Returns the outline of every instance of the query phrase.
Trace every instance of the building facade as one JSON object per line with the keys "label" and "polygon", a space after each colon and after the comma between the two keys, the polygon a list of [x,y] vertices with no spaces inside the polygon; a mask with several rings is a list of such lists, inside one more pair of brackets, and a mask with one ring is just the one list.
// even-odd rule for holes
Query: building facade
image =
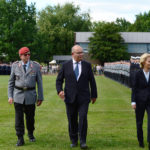
{"label": "building facade", "polygon": [[[150,32],[120,32],[121,35],[124,40],[124,42],[127,46],[127,51],[130,55],[135,56],[139,56],[144,53],[150,53]],[[76,44],[80,45],[83,49],[85,53],[88,53],[89,49],[88,50],[89,38],[92,37],[94,32],[75,32],[75,44]]]}

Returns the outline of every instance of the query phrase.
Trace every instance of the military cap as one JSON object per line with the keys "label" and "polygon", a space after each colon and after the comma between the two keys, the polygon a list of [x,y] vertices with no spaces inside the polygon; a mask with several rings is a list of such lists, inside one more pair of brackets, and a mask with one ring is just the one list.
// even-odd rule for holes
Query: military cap
{"label": "military cap", "polygon": [[28,47],[21,47],[23,48],[19,49],[19,55],[26,54],[26,53],[30,53],[30,51]]}

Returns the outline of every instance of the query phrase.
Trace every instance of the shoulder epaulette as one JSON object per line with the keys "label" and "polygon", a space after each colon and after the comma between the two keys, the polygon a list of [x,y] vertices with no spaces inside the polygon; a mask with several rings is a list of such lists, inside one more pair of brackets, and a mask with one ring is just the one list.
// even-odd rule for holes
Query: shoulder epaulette
{"label": "shoulder epaulette", "polygon": [[32,62],[39,65],[40,65],[38,62],[34,61]]}
{"label": "shoulder epaulette", "polygon": [[20,62],[19,61],[16,61],[12,64],[16,64]]}

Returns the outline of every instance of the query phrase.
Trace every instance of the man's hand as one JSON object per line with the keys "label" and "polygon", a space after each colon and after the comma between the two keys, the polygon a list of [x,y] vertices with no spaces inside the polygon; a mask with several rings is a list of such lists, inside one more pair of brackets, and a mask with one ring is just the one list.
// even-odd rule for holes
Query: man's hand
{"label": "man's hand", "polygon": [[91,98],[92,103],[93,105],[96,101],[96,98]]}
{"label": "man's hand", "polygon": [[13,102],[13,98],[9,98],[8,101],[9,104],[12,104]]}
{"label": "man's hand", "polygon": [[37,106],[40,106],[42,104],[42,100],[38,100],[37,102]]}
{"label": "man's hand", "polygon": [[60,91],[58,95],[59,95],[59,96],[63,101],[65,99],[65,95],[64,91]]}
{"label": "man's hand", "polygon": [[136,109],[136,104],[132,105],[132,108],[135,109]]}

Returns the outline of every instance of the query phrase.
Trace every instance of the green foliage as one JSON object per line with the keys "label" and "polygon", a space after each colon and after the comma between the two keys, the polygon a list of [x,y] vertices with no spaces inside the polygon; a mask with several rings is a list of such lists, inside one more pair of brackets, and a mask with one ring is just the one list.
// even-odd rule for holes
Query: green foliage
{"label": "green foliage", "polygon": [[[117,25],[119,33],[120,32],[127,32],[132,24],[130,22],[123,18],[117,18],[115,22],[113,22]],[[97,22],[93,22],[92,27],[92,29],[94,32],[97,26],[102,26],[106,24],[106,23],[110,23],[108,22],[101,21]]]}
{"label": "green foliage", "polygon": [[58,5],[53,7],[52,6],[48,6],[40,12],[39,12],[38,16],[38,20],[37,22],[39,31],[37,32],[43,36],[44,44],[47,46],[42,48],[45,53],[46,50],[46,59],[53,55],[65,55],[70,54],[71,50],[72,45],[73,47],[74,41],[74,32],[77,31],[90,31],[91,24],[90,17],[88,13],[80,13],[80,9],[79,6],[75,7],[72,3],[66,3],[66,4],[62,6]]}
{"label": "green foliage", "polygon": [[143,14],[141,13],[137,15],[136,14],[136,19],[134,23],[133,24],[129,29],[129,31],[136,32],[150,32],[150,11],[144,13]]}
{"label": "green foliage", "polygon": [[[63,55],[70,54],[71,48],[74,43],[74,31],[90,31],[91,23],[89,13],[81,13],[79,6],[75,7],[73,3],[68,3],[62,6],[59,5],[55,6],[48,6],[44,9],[36,16],[35,4],[27,5],[25,0],[1,0],[0,3],[0,60],[7,61],[7,62],[12,61],[18,59],[18,51],[21,47],[26,46],[30,48],[32,55],[31,54],[32,59],[36,60],[40,62],[48,63],[53,55]],[[36,23],[37,20],[37,25]]]}
{"label": "green foliage", "polygon": [[125,19],[123,18],[117,18],[115,22],[115,23],[118,27],[119,28],[119,32],[127,32],[129,29],[131,25],[131,23]]}
{"label": "green foliage", "polygon": [[0,55],[5,54],[3,55],[8,55],[8,59],[9,61],[13,61],[17,59],[18,57],[18,49],[24,46],[27,46],[32,49],[35,35],[36,33],[36,14],[35,7],[32,3],[29,7],[28,5],[27,7],[26,0],[1,0],[0,3]]}
{"label": "green foliage", "polygon": [[130,31],[135,32],[150,32],[150,11],[136,15],[136,21],[132,24],[124,18],[117,18],[114,23],[104,22],[97,22],[91,23],[89,12],[82,13],[79,6],[76,6],[72,3],[67,3],[63,5],[48,6],[37,14],[36,13],[35,4],[27,5],[26,0],[0,0],[0,61],[4,61],[8,62],[18,59],[18,51],[21,47],[26,46],[30,48],[32,53],[32,59],[41,62],[47,63],[51,60],[53,55],[66,55],[70,54],[71,48],[74,44],[74,32],[91,31],[96,31],[93,38],[90,39],[91,42],[90,47],[90,53],[94,59],[98,59],[102,62],[107,61],[112,61],[129,58],[126,51],[125,53],[125,45],[122,44],[123,42],[118,32],[126,32]]}
{"label": "green foliage", "polygon": [[103,23],[98,23],[96,26],[94,36],[88,39],[90,40],[89,46],[90,50],[90,55],[91,53],[92,58],[97,59],[101,62],[103,63],[106,62],[110,62],[120,60],[128,59],[128,53],[126,52],[126,48],[124,44],[122,43],[124,42],[121,36],[118,31],[120,31],[119,30],[118,26],[114,23],[109,23],[101,22]]}

